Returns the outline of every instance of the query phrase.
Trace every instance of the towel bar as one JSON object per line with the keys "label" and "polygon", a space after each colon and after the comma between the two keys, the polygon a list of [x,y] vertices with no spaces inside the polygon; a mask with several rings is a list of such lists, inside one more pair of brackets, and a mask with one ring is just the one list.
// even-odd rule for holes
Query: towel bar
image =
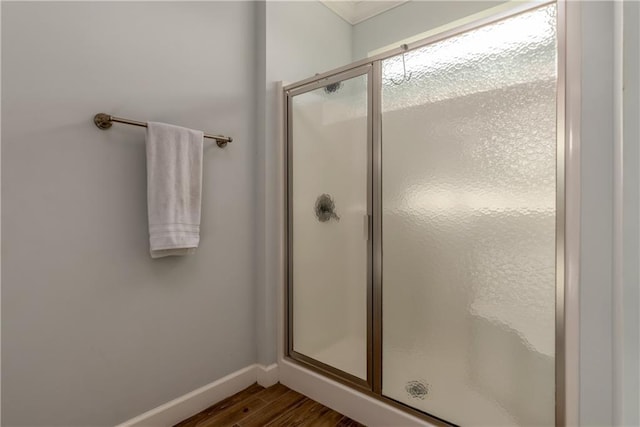
{"label": "towel bar", "polygon": [[[105,113],[99,113],[94,116],[94,122],[97,127],[104,130],[110,128],[114,122],[132,125],[142,127],[147,127],[147,123],[123,118],[116,117]],[[213,135],[205,133],[204,138],[214,139],[219,147],[225,147],[229,143],[233,141],[233,138],[219,135]]]}

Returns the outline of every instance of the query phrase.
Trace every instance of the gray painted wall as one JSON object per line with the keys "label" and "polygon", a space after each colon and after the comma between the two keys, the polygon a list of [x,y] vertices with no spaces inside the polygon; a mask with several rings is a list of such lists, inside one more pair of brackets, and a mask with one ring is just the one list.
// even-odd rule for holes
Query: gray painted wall
{"label": "gray painted wall", "polygon": [[640,361],[639,341],[640,281],[640,219],[640,129],[639,125],[640,107],[640,2],[626,1],[623,8],[624,20],[624,62],[623,66],[624,82],[623,112],[624,116],[623,135],[623,169],[624,173],[623,214],[623,337],[623,365],[622,374],[623,378],[622,417],[623,425],[634,426],[640,425],[639,365]]}
{"label": "gray painted wall", "polygon": [[[255,77],[254,3],[245,2],[118,2],[18,3],[2,2],[2,209],[2,369],[3,425],[112,426],[255,362],[256,352],[254,308],[255,161]],[[97,130],[91,119],[100,111],[141,120],[157,120],[234,136],[233,144],[221,151],[212,140],[205,143],[201,247],[194,256],[153,260],[148,255],[144,130],[119,124],[108,131]]]}
{"label": "gray painted wall", "polygon": [[329,9],[317,1],[310,2],[290,1],[273,1],[267,3],[266,11],[267,27],[267,70],[269,81],[283,80],[290,83],[312,76],[316,73],[321,73],[340,66],[349,64],[352,58],[351,45],[351,36],[352,26],[337,16]]}
{"label": "gray painted wall", "polygon": [[501,1],[411,1],[353,26],[352,47],[354,60],[365,58],[370,51],[381,48],[409,37],[413,36],[498,5],[505,2]]}
{"label": "gray painted wall", "polygon": [[580,426],[611,426],[613,421],[612,382],[612,293],[613,185],[613,91],[614,35],[613,2],[582,2],[582,63],[581,174],[582,195],[581,206],[580,333]]}

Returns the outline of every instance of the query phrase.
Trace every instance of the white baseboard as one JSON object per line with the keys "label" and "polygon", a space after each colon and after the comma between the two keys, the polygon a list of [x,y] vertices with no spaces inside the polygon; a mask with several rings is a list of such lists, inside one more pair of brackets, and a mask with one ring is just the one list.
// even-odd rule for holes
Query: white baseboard
{"label": "white baseboard", "polygon": [[224,377],[164,404],[120,424],[116,427],[169,427],[244,389],[257,382],[262,386],[267,387],[278,382],[278,365],[274,364],[267,367],[258,364],[254,364],[230,374]]}
{"label": "white baseboard", "polygon": [[274,364],[268,366],[258,365],[257,374],[257,383],[264,387],[269,387],[277,383],[279,379],[278,365],[274,363]]}
{"label": "white baseboard", "polygon": [[371,427],[384,427],[391,426],[400,427],[429,426],[430,424],[373,398],[286,360],[281,360],[279,364],[274,364],[267,366],[256,364],[244,368],[144,413],[121,424],[116,427],[169,427],[246,388],[256,382],[265,388],[275,384],[279,381],[288,387],[301,393],[359,422]]}
{"label": "white baseboard", "polygon": [[302,367],[282,358],[279,365],[279,377],[282,384],[288,387],[369,427],[386,427],[391,426],[398,427],[433,426],[427,422],[330,379]]}

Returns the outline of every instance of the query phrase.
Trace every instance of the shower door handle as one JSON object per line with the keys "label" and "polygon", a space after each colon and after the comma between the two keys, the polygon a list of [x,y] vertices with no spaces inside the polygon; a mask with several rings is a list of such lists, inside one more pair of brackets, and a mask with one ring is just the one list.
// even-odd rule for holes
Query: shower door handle
{"label": "shower door handle", "polygon": [[364,217],[364,229],[365,227],[364,234],[367,241],[371,240],[372,226],[372,215],[370,214],[365,214]]}

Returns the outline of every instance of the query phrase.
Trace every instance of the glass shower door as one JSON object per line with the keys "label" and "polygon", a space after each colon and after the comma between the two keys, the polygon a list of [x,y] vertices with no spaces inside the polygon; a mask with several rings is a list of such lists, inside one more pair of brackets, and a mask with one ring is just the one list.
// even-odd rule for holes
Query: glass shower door
{"label": "glass shower door", "polygon": [[382,394],[457,425],[554,425],[555,408],[555,369],[556,141],[556,5],[549,5],[512,17],[383,61],[382,86]]}
{"label": "glass shower door", "polygon": [[289,250],[289,356],[333,372],[363,386],[370,380],[367,359],[370,342],[368,330],[370,318],[369,285],[370,241],[369,237],[370,189],[369,157],[370,153],[371,66],[366,66],[342,75],[295,90],[288,96],[289,133],[288,138]]}

